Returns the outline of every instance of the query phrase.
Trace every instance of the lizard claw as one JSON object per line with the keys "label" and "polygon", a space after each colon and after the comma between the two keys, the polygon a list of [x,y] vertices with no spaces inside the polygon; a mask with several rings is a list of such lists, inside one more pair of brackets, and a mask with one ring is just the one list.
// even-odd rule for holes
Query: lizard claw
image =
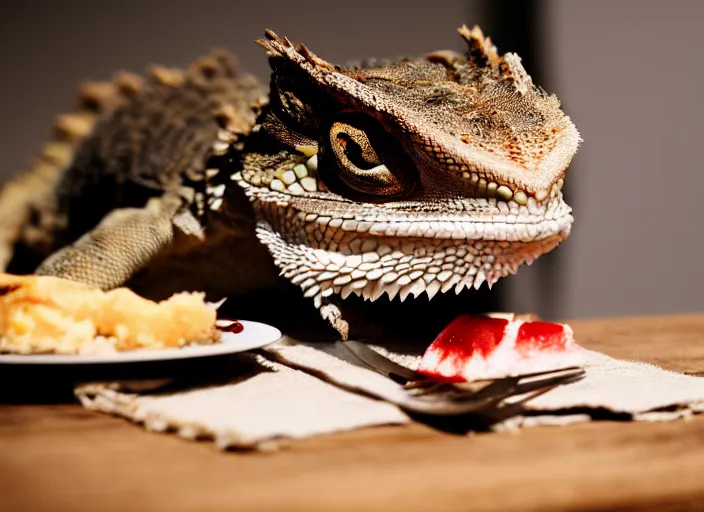
{"label": "lizard claw", "polygon": [[349,331],[349,324],[341,318],[341,313],[339,308],[333,304],[325,304],[320,309],[320,313],[323,319],[329,322],[335,330],[337,330],[344,342],[348,339]]}

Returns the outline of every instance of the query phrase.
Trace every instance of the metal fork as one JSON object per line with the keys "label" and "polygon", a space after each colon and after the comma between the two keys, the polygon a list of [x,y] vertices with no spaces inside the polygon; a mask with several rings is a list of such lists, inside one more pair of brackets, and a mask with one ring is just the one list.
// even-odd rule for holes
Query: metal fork
{"label": "metal fork", "polygon": [[391,402],[408,411],[421,414],[449,416],[476,413],[496,417],[504,415],[496,413],[504,401],[512,397],[521,397],[508,405],[506,410],[516,411],[524,403],[558,386],[581,380],[585,375],[585,369],[576,366],[474,383],[450,383],[432,378],[400,365],[380,354],[363,343],[355,341],[346,341],[336,343],[365,366],[405,386],[405,392],[392,397],[387,396],[379,397]]}

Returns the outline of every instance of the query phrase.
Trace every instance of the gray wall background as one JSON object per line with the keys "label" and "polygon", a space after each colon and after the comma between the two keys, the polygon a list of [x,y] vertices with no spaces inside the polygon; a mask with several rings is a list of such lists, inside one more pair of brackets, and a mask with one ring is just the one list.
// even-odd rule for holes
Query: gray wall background
{"label": "gray wall background", "polygon": [[[559,95],[585,140],[569,175],[567,194],[577,217],[573,233],[555,253],[500,284],[509,294],[509,308],[537,311],[556,318],[644,314],[704,310],[704,273],[701,269],[704,217],[699,206],[704,186],[700,149],[704,144],[702,85],[704,70],[701,43],[704,3],[693,0],[594,0],[588,1],[544,0],[543,40],[544,88]],[[369,56],[398,56],[444,48],[463,49],[455,30],[460,24],[486,23],[480,3],[453,0],[428,2],[387,2],[358,0],[351,4],[336,2],[245,2],[206,0],[195,2],[158,0],[140,1],[32,0],[0,3],[0,182],[24,166],[48,133],[54,115],[70,107],[77,82],[86,79],[106,79],[117,69],[141,70],[149,64],[184,65],[214,47],[225,47],[236,52],[243,67],[266,80],[267,69],[263,51],[252,42],[268,28],[301,42],[334,63]],[[502,52],[510,49],[495,41]]]}
{"label": "gray wall background", "polygon": [[564,246],[565,271],[563,316],[627,315],[704,310],[704,214],[699,204],[704,185],[704,167],[701,156],[704,134],[704,60],[701,36],[704,25],[704,2],[694,0],[662,1],[647,0],[574,2],[551,0],[548,11],[551,43],[548,58],[553,64],[554,89],[581,130],[585,143],[574,162],[570,190],[576,220],[574,234]]}

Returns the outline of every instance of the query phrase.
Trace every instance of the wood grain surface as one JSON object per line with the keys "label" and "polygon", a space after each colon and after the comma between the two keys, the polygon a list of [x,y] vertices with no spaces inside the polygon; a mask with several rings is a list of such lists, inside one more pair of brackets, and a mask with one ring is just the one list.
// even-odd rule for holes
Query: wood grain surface
{"label": "wood grain surface", "polygon": [[[298,442],[283,451],[268,454],[220,452],[209,442],[188,442],[171,435],[152,433],[121,419],[86,411],[74,404],[0,405],[0,511],[89,511],[162,510],[167,511],[246,510],[654,510],[704,509],[704,417],[660,423],[595,422],[565,427],[541,427],[510,434],[480,434],[464,437],[441,433],[424,426],[372,428]],[[572,323],[580,344],[619,357],[653,362],[673,370],[697,374],[704,373],[704,315],[576,321]]]}

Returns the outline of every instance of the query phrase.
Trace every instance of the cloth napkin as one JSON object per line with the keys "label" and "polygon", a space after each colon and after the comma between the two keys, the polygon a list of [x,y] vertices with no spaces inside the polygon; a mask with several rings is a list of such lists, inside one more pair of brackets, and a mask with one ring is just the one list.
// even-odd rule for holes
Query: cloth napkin
{"label": "cloth napkin", "polygon": [[[90,409],[121,416],[144,425],[149,430],[175,433],[183,438],[212,440],[219,448],[270,450],[297,439],[373,426],[406,424],[416,420],[385,400],[371,397],[390,397],[403,391],[400,385],[368,369],[355,364],[332,343],[304,343],[285,337],[258,354],[246,353],[232,356],[226,371],[202,381],[181,381],[129,383],[92,383],[79,386],[75,392],[82,404]],[[497,431],[542,425],[562,425],[605,418],[642,421],[672,420],[704,410],[704,379],[668,371],[647,363],[618,360],[597,352],[582,349],[587,372],[584,380],[556,388],[524,404],[519,412],[488,426]],[[414,368],[420,362],[420,351],[376,347],[379,351],[401,364]]]}

